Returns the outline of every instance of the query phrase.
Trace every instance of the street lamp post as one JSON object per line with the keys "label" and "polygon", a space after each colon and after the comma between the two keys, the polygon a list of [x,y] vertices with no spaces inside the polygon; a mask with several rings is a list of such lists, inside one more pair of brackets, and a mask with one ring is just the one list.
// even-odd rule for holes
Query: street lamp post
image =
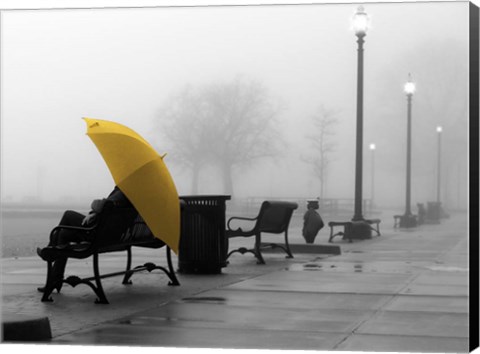
{"label": "street lamp post", "polygon": [[408,228],[417,226],[417,221],[415,216],[411,212],[411,199],[410,201],[411,195],[411,130],[412,108],[412,98],[414,94],[416,89],[415,84],[411,81],[411,77],[409,73],[409,78],[408,82],[404,85],[404,91],[407,96],[407,147],[406,170],[406,204],[405,211],[404,215],[400,218],[400,227]]}
{"label": "street lamp post", "polygon": [[375,164],[375,153],[376,145],[373,143],[370,144],[371,156],[371,208],[373,211],[374,205],[374,199],[375,195],[374,190],[374,184]]}
{"label": "street lamp post", "polygon": [[363,201],[362,196],[363,156],[363,88],[364,74],[363,70],[364,64],[364,51],[363,46],[365,41],[364,39],[368,30],[370,22],[367,14],[364,10],[363,6],[359,6],[352,20],[352,26],[357,38],[358,47],[357,70],[357,100],[356,123],[356,145],[355,182],[354,215],[352,219],[352,228],[348,231],[352,233],[352,238],[357,238],[362,239],[367,238],[371,238],[371,227],[366,223],[362,213],[362,205]]}
{"label": "street lamp post", "polygon": [[437,130],[438,139],[438,143],[437,164],[437,203],[440,203],[441,185],[441,140],[442,130],[443,130],[441,126],[438,126],[436,130]]}
{"label": "street lamp post", "polygon": [[369,26],[369,20],[368,16],[364,10],[363,6],[359,6],[353,20],[353,28],[357,37],[358,48],[357,67],[357,101],[356,124],[356,158],[355,181],[355,190],[354,215],[351,221],[359,221],[363,220],[362,209],[362,185],[363,165],[362,161],[363,147],[363,84],[364,48],[363,50],[364,39]]}

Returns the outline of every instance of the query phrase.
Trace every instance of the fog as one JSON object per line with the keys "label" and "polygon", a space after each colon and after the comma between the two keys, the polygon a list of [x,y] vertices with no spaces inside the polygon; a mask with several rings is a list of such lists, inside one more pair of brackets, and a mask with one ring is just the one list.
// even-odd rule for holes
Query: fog
{"label": "fog", "polygon": [[[168,153],[165,159],[180,194],[191,194],[191,172],[176,161],[157,123],[163,119],[162,108],[170,97],[187,85],[194,87],[245,77],[263,83],[272,99],[282,103],[277,119],[286,144],[276,160],[261,160],[233,172],[235,197],[288,197],[313,198],[319,195],[319,182],[301,156],[310,150],[311,117],[320,105],[338,112],[334,138],[336,145],[326,177],[325,198],[354,198],[357,43],[349,22],[357,8],[356,4],[311,5],[229,6],[10,11],[2,13],[1,52],[1,195],[3,203],[31,200],[50,202],[86,202],[109,193],[114,183],[102,158],[88,137],[83,117],[111,120],[127,125],[149,140],[161,154]],[[372,160],[368,145],[375,142],[375,200],[380,205],[402,207],[405,199],[406,133],[407,102],[403,87],[410,72],[418,88],[413,98],[412,157],[412,203],[435,200],[437,171],[437,126],[442,126],[442,201],[450,208],[466,208],[468,193],[468,3],[377,3],[364,5],[373,25],[365,38],[364,135],[364,198],[371,198]],[[208,166],[200,173],[199,194],[224,194],[223,186],[215,168]]]}

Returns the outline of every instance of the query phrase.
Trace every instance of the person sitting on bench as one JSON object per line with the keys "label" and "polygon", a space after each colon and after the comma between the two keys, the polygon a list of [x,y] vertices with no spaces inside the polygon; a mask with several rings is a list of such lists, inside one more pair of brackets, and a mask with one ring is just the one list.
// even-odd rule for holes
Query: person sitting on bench
{"label": "person sitting on bench", "polygon": [[[107,198],[99,199],[95,199],[91,205],[91,210],[87,215],[71,210],[66,210],[58,224],[62,226],[71,226],[84,227],[93,226],[96,220],[97,215],[101,212],[106,202],[109,201],[113,202],[114,207],[131,207],[132,204],[119,188],[115,186],[114,190],[109,194]],[[60,248],[67,245],[72,242],[78,243],[91,241],[85,233],[80,231],[63,229],[52,234],[48,244],[45,248],[37,248],[37,253],[42,259],[46,260],[49,248],[55,247]],[[53,276],[55,280],[57,292],[60,292],[67,262],[67,258],[62,258],[55,261],[53,265]],[[40,292],[45,292],[45,287],[40,287],[36,289]]]}

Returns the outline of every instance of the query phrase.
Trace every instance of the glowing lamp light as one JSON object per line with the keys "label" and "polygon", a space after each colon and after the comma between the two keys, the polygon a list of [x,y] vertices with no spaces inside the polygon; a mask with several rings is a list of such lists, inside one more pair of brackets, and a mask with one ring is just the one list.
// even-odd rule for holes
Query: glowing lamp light
{"label": "glowing lamp light", "polygon": [[409,74],[409,79],[407,83],[404,86],[404,92],[408,95],[412,95],[414,94],[416,90],[415,83],[414,84],[411,80],[411,76]]}
{"label": "glowing lamp light", "polygon": [[366,35],[366,33],[370,26],[370,21],[369,17],[365,11],[364,10],[363,6],[359,6],[352,20],[352,28],[357,36],[362,37]]}
{"label": "glowing lamp light", "polygon": [[443,130],[444,129],[440,126],[439,125],[436,129],[438,133],[441,133]]}
{"label": "glowing lamp light", "polygon": [[371,144],[370,145],[370,150],[375,150],[376,149],[376,145],[373,143]]}

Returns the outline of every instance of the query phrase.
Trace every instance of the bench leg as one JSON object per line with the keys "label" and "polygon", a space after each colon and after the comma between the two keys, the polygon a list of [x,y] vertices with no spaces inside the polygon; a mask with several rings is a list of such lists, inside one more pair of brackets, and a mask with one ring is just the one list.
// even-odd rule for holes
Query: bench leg
{"label": "bench leg", "polygon": [[257,259],[257,264],[265,264],[265,262],[262,255],[260,250],[261,240],[261,234],[259,231],[255,236],[255,243],[254,250],[254,254]]}
{"label": "bench leg", "polygon": [[130,246],[127,250],[127,264],[125,274],[123,279],[122,284],[127,285],[129,285],[133,283],[130,281],[131,275],[132,277],[133,272],[131,272],[132,254],[131,248]]}
{"label": "bench leg", "polygon": [[[288,237],[288,230],[286,230],[284,235],[285,239],[284,244],[272,243],[268,243],[262,244],[260,240],[260,238],[256,243],[256,245],[254,255],[256,251],[260,255],[259,260],[264,263],[260,263],[262,264],[266,264],[265,263],[259,249],[269,247],[273,249],[278,248],[282,249],[287,255],[288,256],[285,257],[290,259],[294,257],[289,246]],[[258,243],[258,248],[257,246]]]}
{"label": "bench leg", "polygon": [[167,284],[171,286],[176,286],[180,285],[180,284],[176,276],[173,266],[171,258],[171,251],[170,247],[166,246],[167,248],[166,252],[167,256],[168,270],[167,276],[170,278],[170,282]]}
{"label": "bench leg", "polygon": [[[332,243],[333,238],[337,236],[345,236],[345,232],[341,232],[341,231],[334,234],[333,233],[333,226],[330,226],[331,230],[329,240],[329,241],[327,242]],[[352,237],[348,237],[349,241],[349,243],[351,243],[353,242],[351,238]]]}
{"label": "bench leg", "polygon": [[53,262],[49,261],[47,263],[47,273],[45,287],[41,301],[44,302],[53,302],[53,300],[50,295],[52,295],[51,294],[55,288],[55,283],[54,285],[52,277],[53,275]]}
{"label": "bench leg", "polygon": [[[101,281],[101,278],[117,275],[124,274],[124,272],[117,273],[113,273],[101,276],[99,270],[99,256],[96,252],[93,255],[93,268],[94,276],[87,278],[81,278],[74,275],[70,276],[63,281],[63,283],[66,283],[75,288],[77,285],[82,284],[88,285],[94,292],[97,296],[95,303],[105,304],[109,304],[103,289]],[[94,279],[95,284],[91,283]]]}
{"label": "bench leg", "polygon": [[287,257],[285,258],[294,258],[289,246],[288,237],[288,228],[285,232],[285,242],[286,248],[285,250],[287,254]]}
{"label": "bench leg", "polygon": [[333,235],[333,226],[330,226],[330,236],[328,242],[331,243],[332,243],[332,240],[335,235]]}
{"label": "bench leg", "polygon": [[171,258],[171,251],[170,247],[166,246],[166,250],[167,262],[168,270],[166,267],[160,266],[150,262],[146,263],[143,265],[138,266],[133,269],[129,270],[129,272],[125,276],[129,278],[136,272],[147,270],[149,273],[156,269],[163,271],[167,275],[170,280],[168,284],[170,286],[179,286],[180,284],[176,276]]}
{"label": "bench leg", "polygon": [[232,254],[237,253],[239,253],[243,255],[247,253],[250,253],[256,257],[257,257],[255,250],[256,249],[248,249],[244,247],[240,247],[240,248],[230,251],[227,255],[227,260]]}
{"label": "bench leg", "polygon": [[248,253],[252,253],[257,259],[257,264],[265,264],[265,262],[261,253],[260,248],[261,244],[260,235],[255,235],[255,243],[253,249],[248,249],[244,247],[241,247],[237,249],[233,250],[228,253],[226,258],[228,259],[232,254],[237,253],[243,254]]}
{"label": "bench leg", "polygon": [[109,304],[109,303],[104,292],[101,281],[99,270],[99,257],[97,253],[96,252],[93,256],[93,262],[94,272],[96,287],[92,287],[95,293],[98,297],[95,302],[97,304]]}

